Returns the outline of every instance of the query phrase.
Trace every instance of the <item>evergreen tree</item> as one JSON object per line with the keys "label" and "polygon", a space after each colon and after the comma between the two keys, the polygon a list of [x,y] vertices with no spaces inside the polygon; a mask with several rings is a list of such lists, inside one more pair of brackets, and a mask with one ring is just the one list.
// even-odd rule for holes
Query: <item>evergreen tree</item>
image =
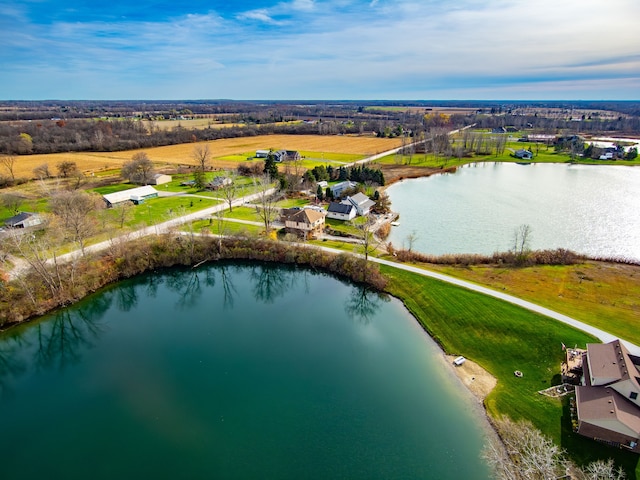
{"label": "evergreen tree", "polygon": [[324,195],[322,187],[319,185],[318,184],[316,194],[319,201],[323,201],[324,197]]}

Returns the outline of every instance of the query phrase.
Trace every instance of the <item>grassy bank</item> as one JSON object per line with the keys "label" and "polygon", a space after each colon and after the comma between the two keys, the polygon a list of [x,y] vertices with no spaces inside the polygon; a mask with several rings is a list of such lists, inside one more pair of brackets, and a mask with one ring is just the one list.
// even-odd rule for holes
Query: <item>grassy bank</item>
{"label": "grassy bank", "polygon": [[[636,455],[603,446],[572,433],[566,406],[562,401],[542,396],[536,392],[559,382],[559,369],[563,354],[561,343],[581,346],[598,340],[576,329],[508,303],[415,274],[384,266],[380,269],[388,279],[386,291],[401,299],[424,328],[443,348],[447,353],[463,355],[478,363],[498,379],[498,384],[484,402],[489,416],[507,415],[513,419],[528,419],[545,434],[568,450],[572,457],[579,462],[612,457],[627,470],[631,479],[640,473],[632,473],[639,467]],[[521,379],[513,375],[516,369],[525,373]]]}

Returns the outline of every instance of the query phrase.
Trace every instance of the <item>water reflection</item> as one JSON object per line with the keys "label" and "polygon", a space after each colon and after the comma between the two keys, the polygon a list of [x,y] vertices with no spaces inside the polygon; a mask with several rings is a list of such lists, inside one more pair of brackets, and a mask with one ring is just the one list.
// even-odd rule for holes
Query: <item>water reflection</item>
{"label": "water reflection", "polygon": [[365,324],[369,324],[371,320],[379,309],[382,303],[389,301],[389,296],[373,291],[365,286],[353,286],[350,293],[345,302],[345,311],[350,319]]}
{"label": "water reflection", "polygon": [[107,328],[100,321],[112,304],[114,297],[113,291],[106,291],[71,309],[63,309],[33,324],[17,327],[0,336],[0,399],[5,399],[12,390],[12,386],[22,375],[54,369],[64,370],[68,367],[80,363],[84,352],[94,347]]}
{"label": "water reflection", "polygon": [[250,272],[250,278],[254,283],[252,290],[255,299],[264,303],[269,304],[273,303],[275,299],[284,295],[290,285],[293,285],[294,276],[292,275],[292,271],[284,268],[265,265],[260,265],[252,268]]}

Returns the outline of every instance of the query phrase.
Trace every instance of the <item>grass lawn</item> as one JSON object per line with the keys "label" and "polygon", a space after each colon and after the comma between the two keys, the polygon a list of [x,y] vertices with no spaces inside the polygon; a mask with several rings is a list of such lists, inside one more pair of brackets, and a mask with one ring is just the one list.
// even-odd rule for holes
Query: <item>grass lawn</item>
{"label": "grass lawn", "polygon": [[230,221],[224,221],[222,225],[222,232],[220,232],[218,223],[215,218],[213,221],[206,220],[202,220],[192,223],[191,226],[184,226],[181,230],[186,231],[192,230],[197,233],[204,232],[214,234],[233,235],[254,236],[258,236],[265,230],[260,226],[256,226]]}
{"label": "grass lawn", "polygon": [[[633,472],[638,462],[637,455],[603,446],[573,433],[562,401],[540,395],[536,392],[559,382],[559,369],[562,358],[561,343],[581,346],[598,340],[569,326],[502,301],[412,273],[381,265],[381,270],[390,280],[387,289],[391,294],[401,299],[429,334],[450,354],[462,355],[478,363],[498,379],[498,384],[484,402],[490,416],[508,415],[511,419],[528,419],[546,435],[565,448],[569,448],[579,461],[584,461],[612,457],[625,466],[628,472]],[[514,376],[515,369],[524,372],[522,379]]]}
{"label": "grass lawn", "polygon": [[277,202],[277,206],[280,208],[285,208],[302,207],[310,203],[309,199],[305,198],[286,198]]}
{"label": "grass lawn", "polygon": [[118,183],[101,187],[97,187],[89,190],[89,192],[94,192],[103,195],[114,193],[140,187],[140,185],[136,185],[129,183]]}
{"label": "grass lawn", "polygon": [[259,216],[255,208],[242,206],[243,207],[234,207],[232,211],[230,212],[226,209],[224,216],[229,218],[252,221],[257,222],[262,222],[262,220]]}
{"label": "grass lawn", "polygon": [[364,217],[357,217],[350,222],[347,222],[339,220],[327,218],[325,220],[326,225],[329,225],[333,230],[358,237],[362,235],[362,231],[356,227],[365,221]]}
{"label": "grass lawn", "polygon": [[[132,207],[125,225],[133,227],[142,224],[151,225],[161,223],[176,217],[195,212],[215,205],[221,203],[218,201],[199,198],[184,197],[173,197],[157,198],[148,200],[143,204]],[[115,218],[118,213],[117,209],[109,209],[108,212]]]}

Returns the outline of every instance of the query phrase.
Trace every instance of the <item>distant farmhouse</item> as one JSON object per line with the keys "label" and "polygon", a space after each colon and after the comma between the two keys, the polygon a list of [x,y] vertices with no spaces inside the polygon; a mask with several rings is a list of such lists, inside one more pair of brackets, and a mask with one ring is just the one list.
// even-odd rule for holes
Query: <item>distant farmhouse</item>
{"label": "distant farmhouse", "polygon": [[5,226],[12,228],[27,228],[39,225],[43,223],[42,219],[39,215],[35,213],[25,212],[21,212],[21,213],[6,220],[5,221]]}
{"label": "distant farmhouse", "polygon": [[299,152],[295,150],[277,150],[279,151],[266,150],[257,150],[255,156],[257,158],[267,158],[270,153],[273,154],[275,162],[293,161],[300,160],[301,156]]}
{"label": "distant farmhouse", "polygon": [[217,190],[233,183],[232,179],[228,177],[221,176],[217,176],[219,177],[216,177],[210,182],[206,185],[206,188],[212,190]]}
{"label": "distant farmhouse", "polygon": [[158,191],[151,186],[145,186],[104,195],[102,196],[108,208],[128,202],[132,202],[136,205],[143,203],[148,199],[158,197]]}
{"label": "distant farmhouse", "polygon": [[[640,357],[632,355],[618,339],[606,344],[587,344],[587,352],[577,352],[571,349],[567,349],[567,357],[562,369],[572,375],[579,369],[580,385],[576,387],[575,404],[573,426],[577,433],[603,443],[640,454]],[[575,365],[575,359],[568,356],[577,357],[579,365]],[[573,359],[574,366],[568,368]]]}
{"label": "distant farmhouse", "polygon": [[530,150],[520,149],[515,151],[514,156],[519,159],[528,160],[534,159],[533,158],[533,154]]}

